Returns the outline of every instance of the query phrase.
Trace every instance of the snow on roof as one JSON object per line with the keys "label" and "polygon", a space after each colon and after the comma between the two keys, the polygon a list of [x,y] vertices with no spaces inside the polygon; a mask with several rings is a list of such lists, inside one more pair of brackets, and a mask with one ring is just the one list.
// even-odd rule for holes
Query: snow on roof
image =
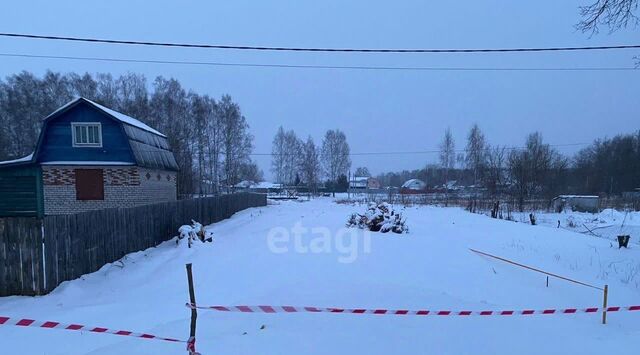
{"label": "snow on roof", "polygon": [[253,185],[254,183],[253,181],[245,180],[241,181],[236,184],[232,186],[234,187],[239,188],[247,188]]}
{"label": "snow on roof", "polygon": [[119,121],[139,128],[149,132],[166,138],[166,136],[160,132],[154,129],[140,121],[134,118],[101,105],[88,99],[82,97],[78,97],[59,108],[46,117],[48,118],[67,108],[71,105],[81,100],[83,100],[89,103],[95,107],[111,116]]}
{"label": "snow on roof", "polygon": [[556,197],[553,199],[564,198],[599,198],[598,196],[592,195],[560,195]]}
{"label": "snow on roof", "polygon": [[269,188],[282,188],[282,184],[269,182],[263,181],[264,182],[259,182],[252,186],[254,188],[268,189]]}
{"label": "snow on roof", "polygon": [[416,179],[409,179],[411,180],[407,180],[402,186],[404,188],[408,188],[412,187],[413,184],[419,184],[422,186],[426,185],[422,180]]}
{"label": "snow on roof", "polygon": [[101,105],[87,99],[85,100],[122,122],[142,129],[147,131],[161,136],[166,138],[165,135],[136,119]]}
{"label": "snow on roof", "polygon": [[352,181],[368,181],[369,177],[365,176],[354,176],[352,179]]}
{"label": "snow on roof", "polygon": [[448,181],[444,184],[444,185],[448,187],[448,188],[452,188],[453,187],[457,184],[457,180],[450,180]]}
{"label": "snow on roof", "polygon": [[0,161],[0,165],[11,164],[31,161],[33,157],[33,153],[30,154],[24,157],[12,160],[2,161]]}
{"label": "snow on roof", "polygon": [[48,161],[40,163],[43,165],[88,165],[111,166],[109,165],[126,166],[134,165],[136,164],[131,162],[109,161]]}
{"label": "snow on roof", "polygon": [[273,189],[282,188],[282,184],[275,183],[269,182],[256,182],[254,181],[244,180],[234,185],[234,187],[241,188],[267,189],[271,188]]}

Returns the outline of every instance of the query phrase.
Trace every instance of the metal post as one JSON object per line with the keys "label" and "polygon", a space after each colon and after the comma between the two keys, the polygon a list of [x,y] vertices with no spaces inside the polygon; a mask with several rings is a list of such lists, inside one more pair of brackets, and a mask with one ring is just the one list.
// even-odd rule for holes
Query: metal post
{"label": "metal post", "polygon": [[606,285],[604,286],[603,295],[603,307],[602,320],[602,324],[606,324],[607,313],[606,308],[607,310],[608,289],[608,285]]}
{"label": "metal post", "polygon": [[[190,307],[191,309],[190,337],[189,339],[188,350],[190,354],[195,354],[195,341],[196,331],[197,309],[194,307]],[[192,264],[188,263],[186,266],[187,275],[190,300],[190,305],[195,306],[196,304],[194,286],[192,274]]]}
{"label": "metal post", "polygon": [[42,243],[41,242],[42,250],[42,263],[43,285],[43,289],[39,290],[39,294],[46,294],[48,291],[47,279],[46,260],[46,251],[45,236],[44,219],[40,220],[41,225],[41,229]]}
{"label": "metal post", "polygon": [[351,174],[349,169],[348,176],[348,183],[347,188],[348,196],[348,200],[350,200],[350,194]]}

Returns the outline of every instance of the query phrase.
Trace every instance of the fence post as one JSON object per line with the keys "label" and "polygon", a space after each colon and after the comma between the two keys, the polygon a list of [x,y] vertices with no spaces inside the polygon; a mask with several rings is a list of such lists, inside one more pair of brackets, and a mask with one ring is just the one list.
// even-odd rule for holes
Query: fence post
{"label": "fence post", "polygon": [[607,313],[606,308],[607,310],[608,289],[608,285],[606,285],[604,286],[603,295],[603,307],[602,320],[602,324],[606,324]]}
{"label": "fence post", "polygon": [[46,261],[47,263],[46,256],[45,231],[44,224],[44,218],[40,219],[41,245],[42,250],[41,257],[41,265],[40,272],[42,272],[42,277],[43,283],[39,293],[40,295],[44,295],[48,292],[47,287],[47,276]]}
{"label": "fence post", "polygon": [[188,281],[188,285],[190,300],[191,312],[190,333],[190,337],[187,345],[187,349],[189,352],[189,354],[197,354],[195,348],[196,326],[197,314],[197,310],[195,307],[196,303],[194,287],[192,273],[192,263],[187,263],[186,268]]}

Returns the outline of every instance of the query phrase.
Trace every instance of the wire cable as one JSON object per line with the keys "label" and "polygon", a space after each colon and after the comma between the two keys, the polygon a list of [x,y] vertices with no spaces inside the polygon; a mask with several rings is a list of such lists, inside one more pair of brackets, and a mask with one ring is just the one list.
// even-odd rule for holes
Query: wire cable
{"label": "wire cable", "polygon": [[301,47],[261,46],[229,45],[163,42],[127,40],[104,39],[98,38],[41,35],[14,33],[0,33],[2,37],[24,38],[33,39],[65,41],[113,44],[170,47],[197,48],[262,51],[282,51],[305,52],[334,52],[379,53],[469,53],[524,52],[548,52],[571,51],[603,50],[636,49],[640,48],[640,45],[620,45],[598,46],[554,47],[534,47],[512,48],[478,48],[456,49],[431,49],[427,48],[419,49],[384,49],[362,48],[335,48]]}
{"label": "wire cable", "polygon": [[148,64],[163,64],[207,66],[236,67],[275,68],[304,69],[353,70],[379,70],[402,71],[501,71],[509,72],[526,71],[538,72],[547,71],[640,71],[639,68],[631,67],[550,67],[546,68],[542,67],[446,67],[421,67],[399,66],[356,66],[322,65],[286,64],[244,63],[222,62],[192,61],[155,60],[139,59],[95,57],[67,56],[41,55],[17,53],[0,53],[0,57],[11,57],[45,59],[74,60]]}

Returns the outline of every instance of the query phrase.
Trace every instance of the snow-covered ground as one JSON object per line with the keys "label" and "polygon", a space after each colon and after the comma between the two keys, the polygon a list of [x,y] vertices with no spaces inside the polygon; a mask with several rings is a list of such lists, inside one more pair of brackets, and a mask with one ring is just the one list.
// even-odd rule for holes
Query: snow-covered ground
{"label": "snow-covered ground", "polygon": [[[342,229],[350,213],[364,211],[363,205],[335,204],[329,197],[310,201],[290,201],[244,211],[210,227],[216,235],[214,244],[198,244],[192,249],[171,242],[127,256],[123,261],[105,266],[99,271],[64,284],[45,297],[0,297],[0,315],[69,322],[131,330],[187,339],[190,319],[184,263],[192,262],[198,303],[204,305],[277,305],[378,308],[478,310],[601,306],[601,292],[552,278],[546,288],[545,276],[469,252],[470,247],[600,286],[610,284],[609,305],[640,304],[640,247],[618,250],[609,240],[562,229],[492,219],[457,208],[442,208],[423,206],[402,209],[411,231],[405,235],[372,233],[369,245],[364,231],[353,229],[354,239],[347,239]],[[200,310],[198,320],[198,351],[205,354],[568,354],[637,354],[640,347],[640,312],[610,313],[608,326],[600,325],[600,314],[586,314],[518,317],[424,317],[329,314],[324,313],[268,314],[221,313]],[[0,352],[10,354],[185,354],[184,345],[93,333],[0,326]],[[287,242],[283,236],[306,228],[310,230]],[[322,232],[327,239],[317,243]]]}

